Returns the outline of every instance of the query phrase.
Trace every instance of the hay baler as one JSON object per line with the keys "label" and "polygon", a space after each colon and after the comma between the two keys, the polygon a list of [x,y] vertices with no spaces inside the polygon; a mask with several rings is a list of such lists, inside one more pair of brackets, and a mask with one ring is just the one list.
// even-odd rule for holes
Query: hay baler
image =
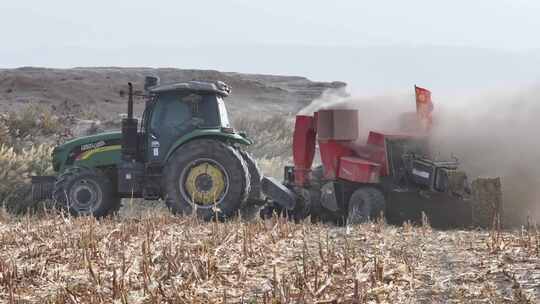
{"label": "hay baler", "polygon": [[[272,202],[263,213],[283,212],[296,219],[301,219],[311,215],[312,220],[332,221],[344,224],[362,223],[384,214],[388,223],[399,224],[408,221],[420,223],[426,215],[434,227],[445,228],[450,227],[489,226],[494,214],[500,211],[500,200],[486,202],[480,191],[475,191],[469,186],[466,174],[460,169],[457,159],[444,160],[433,158],[429,144],[429,130],[431,126],[431,112],[433,108],[430,96],[421,96],[428,91],[417,87],[417,113],[408,113],[402,118],[417,118],[415,127],[399,134],[371,131],[364,143],[359,142],[359,114],[357,110],[341,109],[320,110],[312,115],[297,115],[293,138],[293,154],[294,166],[285,167],[283,184],[270,177],[264,177],[262,184],[263,191]],[[472,184],[482,184],[500,194],[500,179],[484,179]],[[312,168],[317,146],[319,151],[321,165]]]}

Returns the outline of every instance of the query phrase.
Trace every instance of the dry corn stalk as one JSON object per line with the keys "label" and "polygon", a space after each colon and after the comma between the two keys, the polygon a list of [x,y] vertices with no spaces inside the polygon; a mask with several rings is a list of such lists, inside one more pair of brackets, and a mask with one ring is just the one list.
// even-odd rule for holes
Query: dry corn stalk
{"label": "dry corn stalk", "polygon": [[36,145],[18,152],[12,147],[5,145],[0,145],[0,203],[6,206],[8,210],[18,213],[27,209],[30,207],[31,200],[27,200],[30,189],[30,176],[35,175],[48,175],[53,173],[51,159],[52,147],[45,145]]}
{"label": "dry corn stalk", "polygon": [[4,117],[1,113],[0,116],[0,144],[8,144],[11,140],[11,139],[8,126],[6,125]]}

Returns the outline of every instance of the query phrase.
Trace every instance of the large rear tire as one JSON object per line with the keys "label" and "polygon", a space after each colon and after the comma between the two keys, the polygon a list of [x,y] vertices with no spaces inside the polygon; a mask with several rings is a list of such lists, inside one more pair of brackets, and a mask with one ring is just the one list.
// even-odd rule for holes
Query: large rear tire
{"label": "large rear tire", "polygon": [[114,191],[112,181],[104,174],[100,171],[96,169],[81,167],[73,167],[68,169],[58,177],[54,185],[53,196],[53,200],[56,202],[56,206],[67,210],[74,216],[92,215],[97,218],[106,216],[118,211],[121,205],[121,199]]}
{"label": "large rear tire", "polygon": [[243,220],[251,221],[257,219],[259,216],[260,211],[264,203],[262,195],[262,187],[261,185],[262,175],[257,163],[249,152],[238,149],[239,152],[243,159],[246,164],[249,173],[250,183],[250,190],[248,195],[248,199],[240,206],[240,214]]}
{"label": "large rear tire", "polygon": [[260,169],[258,165],[250,153],[246,151],[238,150],[243,159],[246,164],[249,173],[250,181],[250,190],[248,196],[248,200],[252,201],[261,199],[262,195],[261,183],[262,177]]}
{"label": "large rear tire", "polygon": [[250,182],[249,173],[246,164],[238,151],[232,147],[220,141],[209,139],[198,139],[187,143],[175,151],[165,167],[164,176],[165,202],[173,214],[189,215],[194,213],[200,218],[205,220],[229,218],[237,214],[242,203],[246,202],[250,189]]}
{"label": "large rear tire", "polygon": [[384,197],[380,190],[370,187],[363,187],[354,191],[350,198],[348,206],[347,225],[353,225],[365,223],[378,217],[381,213],[385,211],[386,205]]}

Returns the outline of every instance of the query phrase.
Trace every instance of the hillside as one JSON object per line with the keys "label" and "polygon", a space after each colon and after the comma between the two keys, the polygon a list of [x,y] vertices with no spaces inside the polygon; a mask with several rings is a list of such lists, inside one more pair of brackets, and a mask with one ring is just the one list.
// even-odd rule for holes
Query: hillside
{"label": "hillside", "polygon": [[[101,120],[110,120],[125,112],[125,97],[120,96],[120,91],[126,90],[127,82],[133,82],[136,89],[142,90],[145,75],[155,75],[161,78],[162,83],[195,80],[223,80],[232,87],[232,95],[226,100],[232,117],[254,110],[264,113],[294,113],[320,95],[327,89],[343,88],[346,84],[342,82],[315,82],[303,77],[289,76],[258,75],[237,73],[221,72],[210,70],[187,70],[167,68],[118,68],[114,67],[100,68],[48,69],[30,68],[6,69],[0,71],[0,101],[3,111],[18,110],[30,104],[37,104],[46,106],[61,114],[73,114],[86,118],[93,118]],[[138,102],[135,109],[140,112],[143,106],[143,102]]]}

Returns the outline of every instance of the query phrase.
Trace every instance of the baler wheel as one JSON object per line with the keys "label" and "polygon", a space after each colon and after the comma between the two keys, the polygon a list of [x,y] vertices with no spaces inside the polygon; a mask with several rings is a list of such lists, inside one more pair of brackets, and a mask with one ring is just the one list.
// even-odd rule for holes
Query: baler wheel
{"label": "baler wheel", "polygon": [[347,225],[353,225],[365,223],[378,217],[381,213],[385,211],[386,205],[384,195],[378,189],[371,187],[363,187],[354,191],[349,201],[347,219]]}

